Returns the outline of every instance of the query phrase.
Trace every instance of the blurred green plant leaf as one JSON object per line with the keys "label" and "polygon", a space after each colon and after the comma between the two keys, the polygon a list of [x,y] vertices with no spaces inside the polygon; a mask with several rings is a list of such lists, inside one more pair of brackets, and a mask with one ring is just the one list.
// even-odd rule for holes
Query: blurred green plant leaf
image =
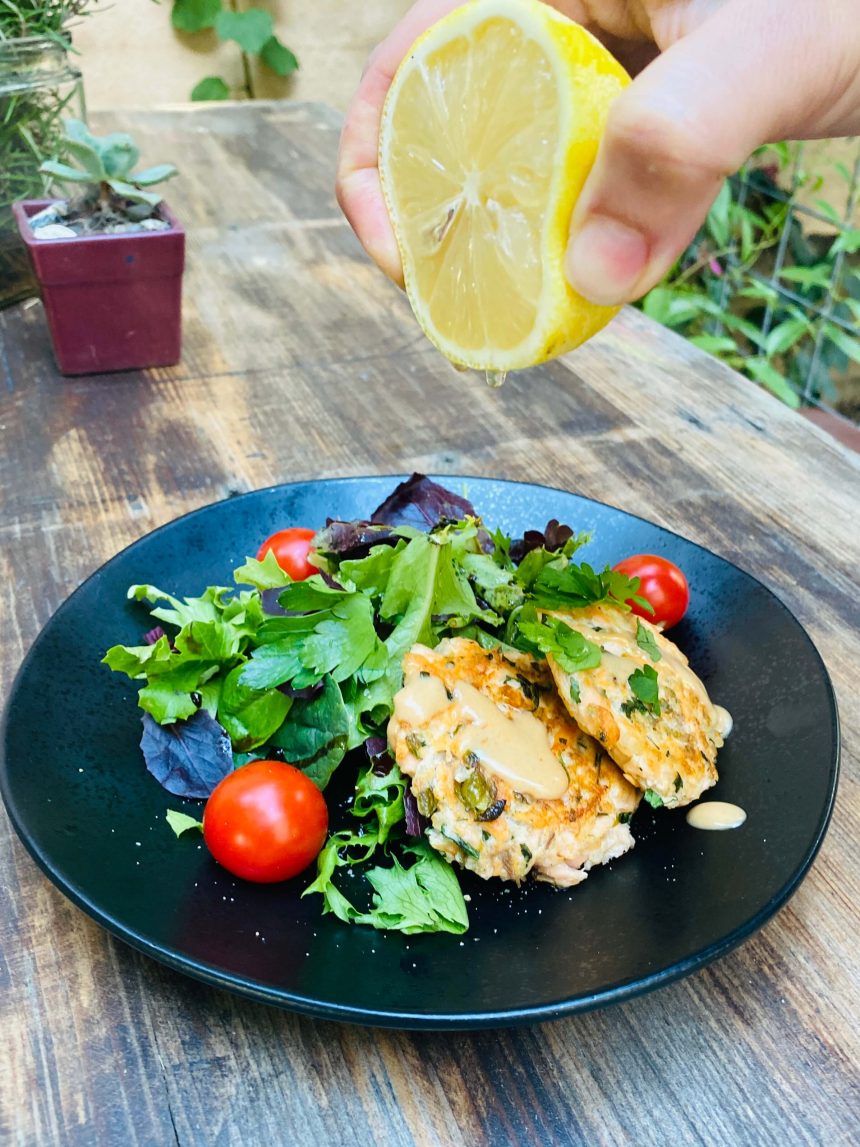
{"label": "blurred green plant leaf", "polygon": [[729,181],[725,179],[707,216],[706,228],[720,248],[728,246],[730,235],[730,226],[729,217],[732,204],[732,189]]}
{"label": "blurred green plant leaf", "polygon": [[86,143],[82,143],[67,139],[65,146],[66,153],[77,161],[89,174],[93,181],[98,182],[104,179],[106,175],[101,156],[95,148]]}
{"label": "blurred green plant leaf", "polygon": [[136,186],[143,187],[149,186],[173,177],[178,174],[177,168],[171,164],[160,164],[133,174],[133,181]]}
{"label": "blurred green plant leaf", "polygon": [[776,304],[780,298],[779,293],[776,289],[768,284],[753,282],[749,286],[739,289],[735,294],[741,298],[748,298],[772,305]]}
{"label": "blurred green plant leaf", "polygon": [[735,353],[737,350],[737,344],[735,340],[727,336],[720,336],[716,335],[702,334],[689,337],[689,341],[701,349],[718,356],[724,353]]}
{"label": "blurred green plant leaf", "polygon": [[844,220],[832,205],[827,200],[820,198],[816,198],[815,204],[819,211],[824,215],[835,225],[839,227],[843,225]]}
{"label": "blurred green plant leaf", "polygon": [[786,379],[776,368],[763,357],[748,357],[744,363],[744,367],[755,380],[759,382],[790,407],[797,409],[801,405],[799,396]]}
{"label": "blurred green plant leaf", "polygon": [[139,159],[139,150],[130,136],[125,133],[114,133],[98,140],[98,149],[105,173],[109,177],[127,178]]}
{"label": "blurred green plant leaf", "polygon": [[41,165],[39,170],[45,174],[51,175],[62,182],[83,183],[91,183],[92,179],[89,173],[72,167],[58,161],[46,161]]}
{"label": "blurred green plant leaf", "polygon": [[229,99],[231,90],[222,78],[214,76],[203,78],[192,90],[191,95],[192,101],[217,101]]}
{"label": "blurred green plant leaf", "polygon": [[260,60],[278,76],[284,77],[288,76],[297,70],[299,66],[297,58],[290,49],[285,46],[274,34],[263,46],[260,52]]}
{"label": "blurred green plant leaf", "polygon": [[824,334],[847,358],[856,363],[860,363],[860,341],[841,328],[832,323],[827,323],[824,327]]}
{"label": "blurred green plant leaf", "polygon": [[769,357],[783,354],[788,350],[809,331],[810,325],[809,321],[804,318],[789,319],[775,327],[769,333],[765,342],[765,351]]}
{"label": "blurred green plant leaf", "polygon": [[[740,172],[723,183],[702,228],[662,281],[639,304],[644,313],[746,374],[792,407],[823,395],[839,395],[833,377],[860,360],[860,338],[849,328],[860,325],[860,279],[854,258],[860,250],[860,227],[845,226],[837,208],[820,194],[812,203],[819,215],[839,230],[835,236],[822,235],[805,223],[803,205],[794,203],[794,191],[802,185],[808,195],[828,185],[823,174],[833,168],[849,184],[854,174],[846,164],[816,157],[816,169],[803,165],[803,144],[779,142],[760,147]],[[817,309],[828,306],[822,337],[815,343]]]}
{"label": "blurred green plant leaf", "polygon": [[844,230],[837,238],[830,250],[830,256],[834,256],[843,250],[848,255],[856,254],[860,249],[860,228]]}
{"label": "blurred green plant leaf", "polygon": [[172,25],[176,30],[191,33],[197,32],[214,26],[217,16],[222,10],[222,0],[174,0],[171,16]]}
{"label": "blurred green plant leaf", "polygon": [[780,278],[799,284],[805,287],[817,286],[818,287],[829,288],[832,280],[832,266],[825,264],[807,267],[795,266],[784,268],[780,271]]}
{"label": "blurred green plant leaf", "polygon": [[245,11],[237,12],[221,9],[215,20],[215,30],[221,40],[231,40],[237,43],[243,51],[251,55],[258,55],[273,36],[273,26],[272,15],[261,9],[252,8]]}
{"label": "blurred green plant leaf", "polygon": [[110,178],[109,183],[111,187],[118,195],[137,203],[145,204],[153,208],[161,202],[162,197],[159,193],[143,191],[130,182]]}
{"label": "blurred green plant leaf", "polygon": [[[175,29],[191,33],[213,29],[219,40],[235,42],[246,57],[257,57],[263,66],[280,77],[287,77],[298,69],[299,63],[295,55],[274,33],[273,18],[270,12],[259,6],[237,11],[225,5],[224,0],[174,0],[171,19]],[[209,76],[198,82],[191,92],[191,99],[195,101],[216,101],[231,98],[231,89],[221,77]],[[249,86],[247,94],[254,95]]]}
{"label": "blurred green plant leaf", "polygon": [[846,165],[840,161],[835,161],[834,167],[838,174],[849,184],[853,181],[853,175]]}

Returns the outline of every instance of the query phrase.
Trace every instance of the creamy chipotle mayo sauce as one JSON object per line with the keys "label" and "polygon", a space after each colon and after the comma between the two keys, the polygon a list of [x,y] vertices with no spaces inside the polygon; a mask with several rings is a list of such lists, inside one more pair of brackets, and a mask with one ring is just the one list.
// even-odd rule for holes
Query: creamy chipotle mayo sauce
{"label": "creamy chipotle mayo sauce", "polygon": [[687,823],[696,828],[716,831],[732,829],[739,827],[746,821],[747,817],[745,810],[735,804],[719,801],[706,801],[697,803],[690,808],[686,816]]}
{"label": "creamy chipotle mayo sauce", "polygon": [[450,698],[440,678],[411,673],[394,699],[395,718],[413,726],[421,726],[444,712],[452,730],[458,729],[457,742],[461,754],[474,753],[483,768],[507,781],[518,791],[542,799],[557,799],[567,791],[569,780],[566,771],[551,747],[546,727],[530,712],[513,709],[505,711],[467,682],[457,681]]}

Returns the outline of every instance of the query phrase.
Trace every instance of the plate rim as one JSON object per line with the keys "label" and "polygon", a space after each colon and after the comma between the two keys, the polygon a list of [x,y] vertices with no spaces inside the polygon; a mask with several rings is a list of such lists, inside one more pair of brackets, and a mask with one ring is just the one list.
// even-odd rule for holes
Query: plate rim
{"label": "plate rim", "polygon": [[643,995],[688,976],[730,953],[772,919],[791,898],[809,872],[826,835],[834,809],[841,768],[841,726],[836,695],[827,666],[806,628],[776,593],[760,579],[732,561],[673,530],[613,504],[561,487],[487,475],[431,474],[427,476],[437,482],[479,482],[570,495],[621,514],[678,539],[725,564],[765,592],[796,626],[815,658],[826,689],[834,740],[827,778],[828,798],[814,835],[792,876],[769,901],[739,926],[709,946],[654,973],[625,980],[592,993],[524,1007],[475,1012],[421,1012],[362,1008],[289,992],[234,973],[225,973],[208,962],[185,956],[175,950],[147,940],[145,936],[125,926],[54,869],[19,815],[7,787],[8,767],[6,749],[7,730],[14,701],[29,666],[49,629],[93,580],[125,556],[127,552],[180,523],[212,511],[221,506],[301,486],[358,485],[370,481],[403,482],[410,474],[376,474],[299,479],[249,490],[199,506],[165,522],[127,544],[90,573],[48,617],[25,654],[11,683],[0,720],[0,795],[18,839],[54,887],[107,932],[161,964],[201,982],[258,1002],[322,1019],[365,1026],[404,1030],[473,1030],[545,1022],[596,1009]]}

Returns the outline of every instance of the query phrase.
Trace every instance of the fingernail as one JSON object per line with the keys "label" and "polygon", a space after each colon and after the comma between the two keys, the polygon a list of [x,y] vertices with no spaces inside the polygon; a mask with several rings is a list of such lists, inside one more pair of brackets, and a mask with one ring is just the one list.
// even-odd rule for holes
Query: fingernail
{"label": "fingernail", "polygon": [[589,218],[579,230],[574,233],[568,245],[565,261],[565,272],[569,282],[576,291],[595,304],[607,306],[620,304],[631,298],[634,287],[646,268],[648,257],[648,242],[641,233],[617,220],[602,216]]}

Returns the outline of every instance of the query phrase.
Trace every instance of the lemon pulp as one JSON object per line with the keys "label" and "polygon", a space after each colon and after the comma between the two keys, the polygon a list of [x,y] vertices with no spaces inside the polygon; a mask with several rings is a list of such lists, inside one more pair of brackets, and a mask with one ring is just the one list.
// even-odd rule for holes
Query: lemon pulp
{"label": "lemon pulp", "polygon": [[397,72],[384,108],[380,148],[380,176],[403,260],[406,288],[416,316],[430,339],[455,363],[495,373],[530,365],[571,349],[605,324],[616,311],[589,303],[574,292],[564,277],[563,262],[571,211],[593,160],[611,102],[628,79],[622,68],[588,32],[535,0],[478,0],[452,13],[420,38]]}

